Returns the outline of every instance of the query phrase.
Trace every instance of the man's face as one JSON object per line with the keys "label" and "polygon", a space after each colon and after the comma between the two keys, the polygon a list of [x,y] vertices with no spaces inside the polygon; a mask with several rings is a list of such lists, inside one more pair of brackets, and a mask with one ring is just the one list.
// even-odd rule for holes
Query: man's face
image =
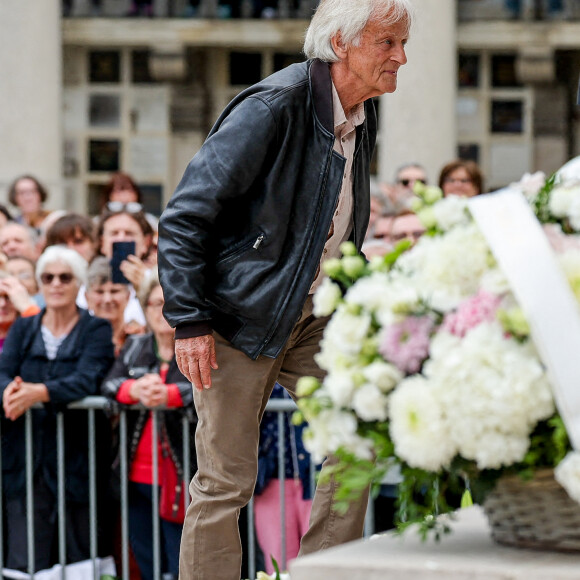
{"label": "man's face", "polygon": [[23,256],[32,260],[36,260],[36,250],[33,242],[26,228],[18,224],[8,224],[0,230],[0,249],[7,257],[18,256]]}
{"label": "man's face", "polygon": [[368,98],[394,92],[397,86],[397,73],[399,68],[407,62],[405,51],[405,45],[408,39],[408,28],[406,20],[387,27],[378,20],[371,20],[363,30],[360,41],[359,46],[346,46],[346,56],[344,61],[359,92],[364,92]]}

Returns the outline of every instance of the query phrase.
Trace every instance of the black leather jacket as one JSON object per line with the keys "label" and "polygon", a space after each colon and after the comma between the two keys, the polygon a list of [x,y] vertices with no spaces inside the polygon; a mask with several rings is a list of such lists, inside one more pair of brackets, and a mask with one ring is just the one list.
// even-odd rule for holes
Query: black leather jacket
{"label": "black leather jacket", "polygon": [[[164,314],[179,338],[204,334],[215,330],[253,359],[261,354],[275,358],[286,342],[304,304],[318,267],[341,189],[345,159],[334,151],[334,124],[331,77],[328,63],[314,60],[287,67],[241,93],[224,110],[201,149],[192,160],[160,220],[159,229],[159,270],[165,298]],[[369,167],[376,137],[376,114],[371,100],[365,103],[366,121],[358,127],[353,172],[354,188],[354,225],[352,239],[360,249],[369,220]]]}

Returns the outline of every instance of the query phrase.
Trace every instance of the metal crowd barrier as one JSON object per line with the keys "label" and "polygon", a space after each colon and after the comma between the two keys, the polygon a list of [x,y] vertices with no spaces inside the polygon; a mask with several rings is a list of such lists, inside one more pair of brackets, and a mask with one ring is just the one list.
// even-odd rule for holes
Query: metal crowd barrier
{"label": "metal crowd barrier", "polygon": [[[97,475],[95,414],[104,410],[107,405],[107,398],[94,396],[69,404],[68,410],[86,410],[89,418],[87,422],[89,453],[89,506],[90,558],[92,562],[93,580],[100,580],[97,564],[98,552],[97,521]],[[117,576],[125,580],[129,580],[129,526],[128,503],[128,479],[129,469],[127,453],[127,409],[121,409],[119,423],[121,521],[121,570],[117,570]],[[58,552],[62,580],[66,580],[66,549],[65,448],[64,414],[60,411],[57,415],[57,486]],[[28,410],[25,416],[26,496],[28,559],[28,573],[31,579],[35,576],[34,514],[33,451],[32,411]],[[278,413],[278,477],[282,482],[285,478],[285,445],[279,443],[285,439],[286,425],[284,414],[297,409],[292,400],[272,399],[267,404],[266,411]],[[159,493],[153,493],[153,580],[162,580],[159,517]],[[254,529],[253,497],[247,509],[247,534],[248,574],[251,579],[256,578],[256,558],[257,546]],[[189,451],[190,423],[185,415],[182,419],[182,430],[184,454],[184,470],[186,482],[192,480],[191,459]],[[153,489],[158,489],[158,457],[156,452],[158,441],[158,411],[152,411]],[[281,569],[286,569],[285,496],[285,486],[280,484],[280,515],[282,554],[280,565]],[[0,503],[0,570],[4,570],[4,517],[4,501]],[[372,502],[369,502],[365,527],[365,537],[373,534]],[[314,464],[311,470],[311,491],[315,488]],[[189,493],[184,493],[183,498],[186,509],[189,501]],[[3,497],[2,480],[0,476],[0,496]],[[0,450],[0,474],[2,467],[2,455]]]}

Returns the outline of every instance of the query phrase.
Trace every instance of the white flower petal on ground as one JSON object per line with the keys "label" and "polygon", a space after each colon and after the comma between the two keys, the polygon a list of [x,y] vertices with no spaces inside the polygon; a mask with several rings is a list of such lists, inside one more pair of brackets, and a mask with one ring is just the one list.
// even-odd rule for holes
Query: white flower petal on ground
{"label": "white flower petal on ground", "polygon": [[569,452],[566,456],[555,469],[555,478],[566,491],[571,498],[580,503],[580,452]]}
{"label": "white flower petal on ground", "polygon": [[448,466],[456,452],[456,447],[452,442],[449,433],[449,427],[444,417],[444,411],[427,380],[418,375],[403,380],[391,395],[389,405],[390,431],[395,447],[396,454],[411,466],[432,471],[437,471],[443,467]]}

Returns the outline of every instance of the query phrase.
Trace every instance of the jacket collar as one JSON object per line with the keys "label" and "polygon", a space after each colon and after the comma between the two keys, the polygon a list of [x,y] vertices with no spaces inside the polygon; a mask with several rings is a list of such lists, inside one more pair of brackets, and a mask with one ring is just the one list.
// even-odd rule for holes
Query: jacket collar
{"label": "jacket collar", "polygon": [[323,127],[332,135],[334,135],[334,121],[332,97],[332,83],[329,64],[318,59],[313,59],[309,71],[311,92],[316,116]]}

